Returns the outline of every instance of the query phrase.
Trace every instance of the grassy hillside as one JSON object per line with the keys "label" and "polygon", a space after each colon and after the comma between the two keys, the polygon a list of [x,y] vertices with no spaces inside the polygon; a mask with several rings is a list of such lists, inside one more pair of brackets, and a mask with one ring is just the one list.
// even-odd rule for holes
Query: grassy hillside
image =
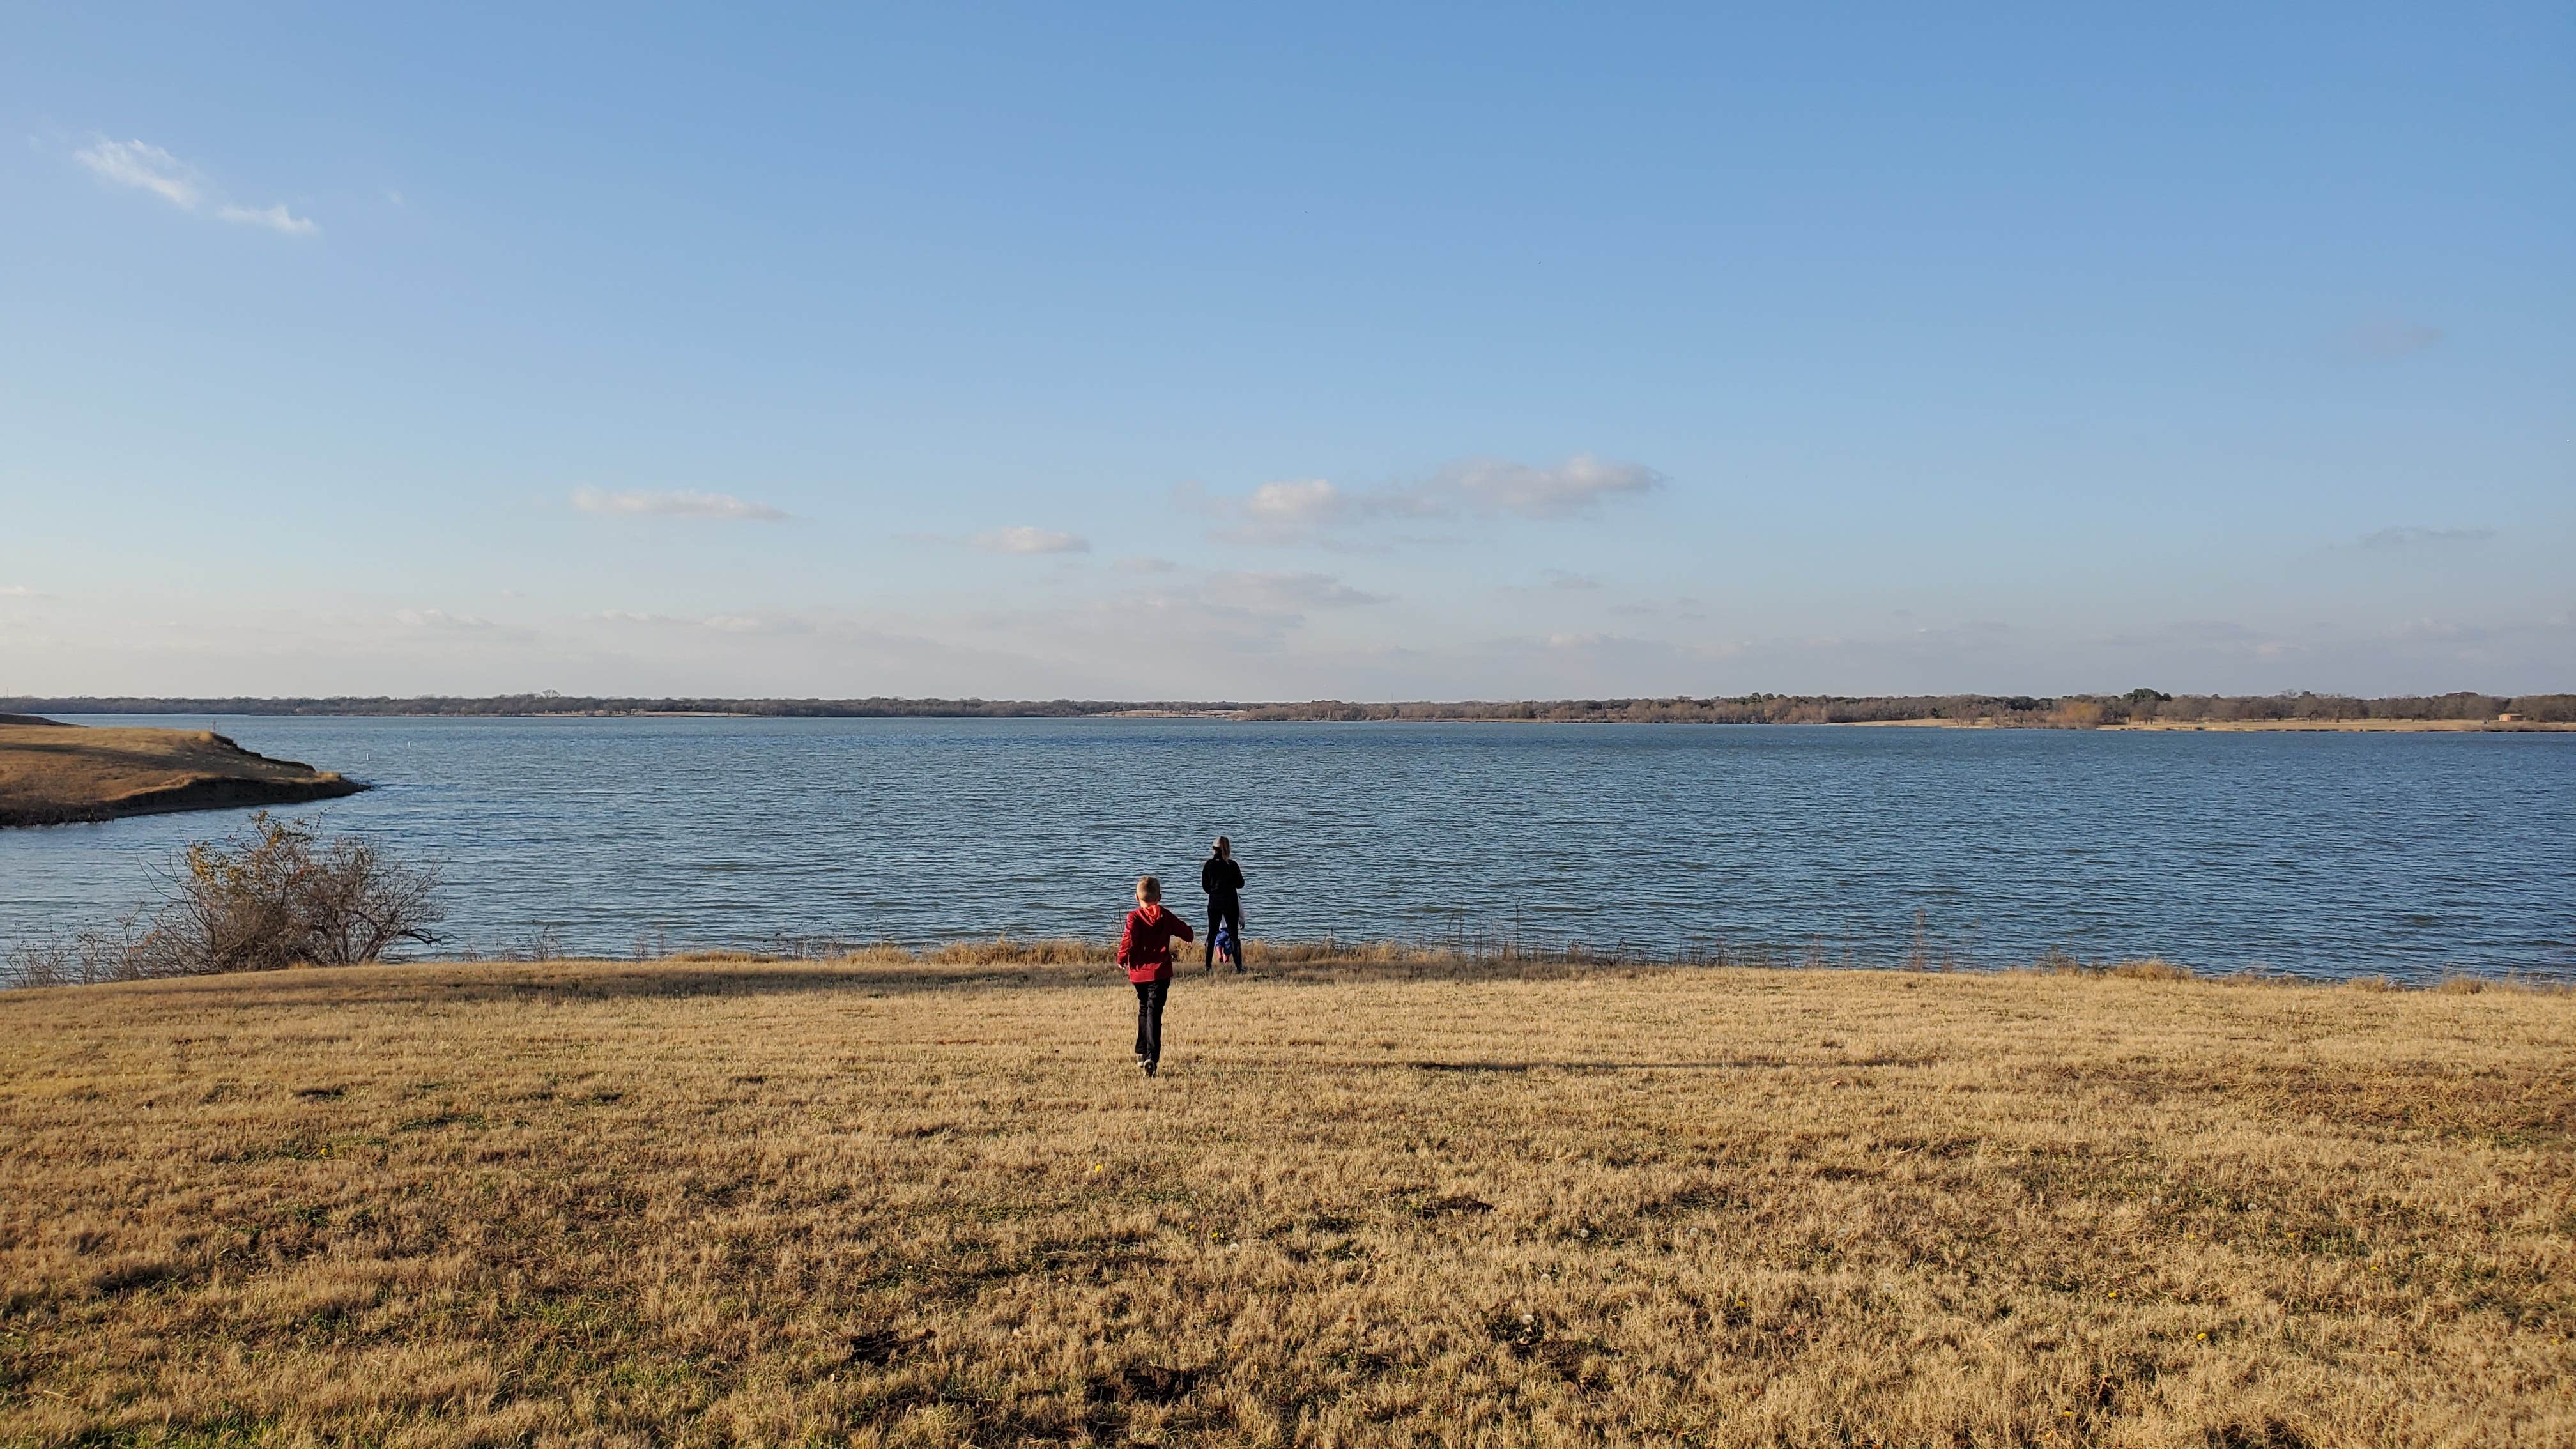
{"label": "grassy hillside", "polygon": [[20,715],[0,716],[0,826],[59,823],[184,810],[296,802],[351,794],[364,787],[330,772],[245,751],[224,736],[205,731],[117,727],[78,727]]}
{"label": "grassy hillside", "polygon": [[1544,1444],[2535,1445],[2576,1442],[2576,997],[2497,990],[2450,994],[2145,979],[1697,969],[1511,975],[1309,963],[1275,978],[1178,984],[1163,1078],[1140,1081],[1124,1055],[1132,997],[1098,962],[986,963],[946,960],[407,966],[0,994],[0,1442]]}

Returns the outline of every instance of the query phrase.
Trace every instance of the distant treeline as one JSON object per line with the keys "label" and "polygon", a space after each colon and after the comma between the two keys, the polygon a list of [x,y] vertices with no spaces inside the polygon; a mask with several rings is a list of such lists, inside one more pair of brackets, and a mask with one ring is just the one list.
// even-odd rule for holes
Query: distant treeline
{"label": "distant treeline", "polygon": [[543,693],[486,697],[172,698],[0,698],[0,713],[72,714],[399,716],[493,716],[703,714],[775,717],[1080,717],[1127,713],[1222,714],[1267,721],[1530,721],[1764,724],[1946,719],[2031,727],[2075,728],[2146,721],[2211,722],[2290,720],[2492,720],[2508,714],[2533,722],[2576,723],[2576,694],[2505,697],[2470,692],[2372,699],[2305,693],[2259,696],[2172,695],[2140,688],[2121,695],[2013,696],[1971,695],[1917,696],[1750,695],[1507,702],[1348,703],[1339,701],[1253,705],[1227,702],[991,701],[980,699],[765,699],[589,697]]}
{"label": "distant treeline", "polygon": [[501,716],[707,714],[770,717],[1008,717],[1071,718],[1131,711],[1228,712],[1243,708],[1234,704],[1145,704],[1102,701],[991,701],[980,699],[773,699],[590,697],[550,692],[482,697],[155,698],[151,697],[0,698],[0,711],[40,714],[142,714],[274,716]]}
{"label": "distant treeline", "polygon": [[1937,719],[2062,728],[2151,721],[2204,722],[2284,720],[2492,720],[2503,714],[2538,722],[2576,722],[2576,694],[2506,697],[2470,693],[2373,699],[2304,693],[2267,696],[2174,696],[2143,688],[2122,695],[2016,696],[1854,696],[1754,694],[1738,697],[1625,698],[1506,703],[1436,703],[1352,704],[1334,701],[1251,707],[1247,716],[1265,720],[1397,721],[1490,720],[1760,724],[1853,723]]}

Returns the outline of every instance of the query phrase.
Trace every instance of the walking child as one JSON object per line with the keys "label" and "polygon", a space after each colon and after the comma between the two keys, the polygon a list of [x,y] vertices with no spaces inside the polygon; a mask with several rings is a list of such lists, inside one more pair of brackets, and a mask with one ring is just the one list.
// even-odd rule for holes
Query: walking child
{"label": "walking child", "polygon": [[1163,1011],[1173,976],[1173,940],[1190,941],[1195,937],[1188,923],[1161,905],[1162,887],[1154,875],[1140,877],[1135,893],[1138,906],[1127,915],[1116,957],[1137,993],[1138,1022],[1135,1049],[1138,1066],[1148,1078],[1157,1074],[1161,1052]]}

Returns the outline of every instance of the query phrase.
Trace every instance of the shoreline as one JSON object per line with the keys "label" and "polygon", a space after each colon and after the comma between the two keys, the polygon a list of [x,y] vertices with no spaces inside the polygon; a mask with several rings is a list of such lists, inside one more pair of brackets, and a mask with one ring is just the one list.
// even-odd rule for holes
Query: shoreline
{"label": "shoreline", "polygon": [[[1247,939],[1245,972],[1206,972],[1185,949],[1173,975],[1182,986],[1244,980],[1285,982],[1554,980],[1658,974],[1753,972],[1802,979],[1824,973],[1866,981],[1955,979],[1994,980],[2086,979],[2192,983],[2213,987],[2456,994],[2496,991],[2559,996],[2576,995],[2576,966],[2418,969],[2383,967],[2337,976],[2275,968],[2199,968],[2153,955],[2086,960],[2060,951],[1995,962],[1962,959],[1938,947],[1871,957],[1816,948],[1720,948],[1660,955],[1611,950],[1523,948],[1326,938],[1293,940]],[[377,968],[428,973],[541,968],[592,971],[676,972],[775,968],[837,973],[904,971],[961,985],[998,983],[1084,985],[1115,973],[1113,941],[1001,935],[920,944],[835,942],[729,947],[684,947],[637,955],[544,950],[458,951],[377,961],[360,968],[291,967],[290,973]],[[70,986],[128,986],[216,977],[79,978],[71,958],[60,957],[48,976],[27,979],[22,955],[19,976],[0,976],[0,997]]]}

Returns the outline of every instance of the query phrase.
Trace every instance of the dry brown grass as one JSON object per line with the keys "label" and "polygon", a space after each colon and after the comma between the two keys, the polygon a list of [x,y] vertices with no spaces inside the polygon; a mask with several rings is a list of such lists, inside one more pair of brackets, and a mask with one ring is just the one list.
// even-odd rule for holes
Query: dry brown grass
{"label": "dry brown grass", "polygon": [[0,722],[0,826],[55,823],[184,810],[295,802],[351,794],[362,786],[304,764],[256,755],[213,732],[131,727],[77,727],[10,716]]}
{"label": "dry brown grass", "polygon": [[1164,1077],[1139,1081],[1123,1056],[1132,996],[1101,962],[1017,965],[1001,946],[931,960],[408,966],[280,973],[0,995],[0,1440],[12,1443],[731,1443],[2438,1445],[2574,1443],[2576,996],[2355,990],[2072,973],[2001,976],[1721,969],[1494,972],[1431,958],[1179,983]]}

